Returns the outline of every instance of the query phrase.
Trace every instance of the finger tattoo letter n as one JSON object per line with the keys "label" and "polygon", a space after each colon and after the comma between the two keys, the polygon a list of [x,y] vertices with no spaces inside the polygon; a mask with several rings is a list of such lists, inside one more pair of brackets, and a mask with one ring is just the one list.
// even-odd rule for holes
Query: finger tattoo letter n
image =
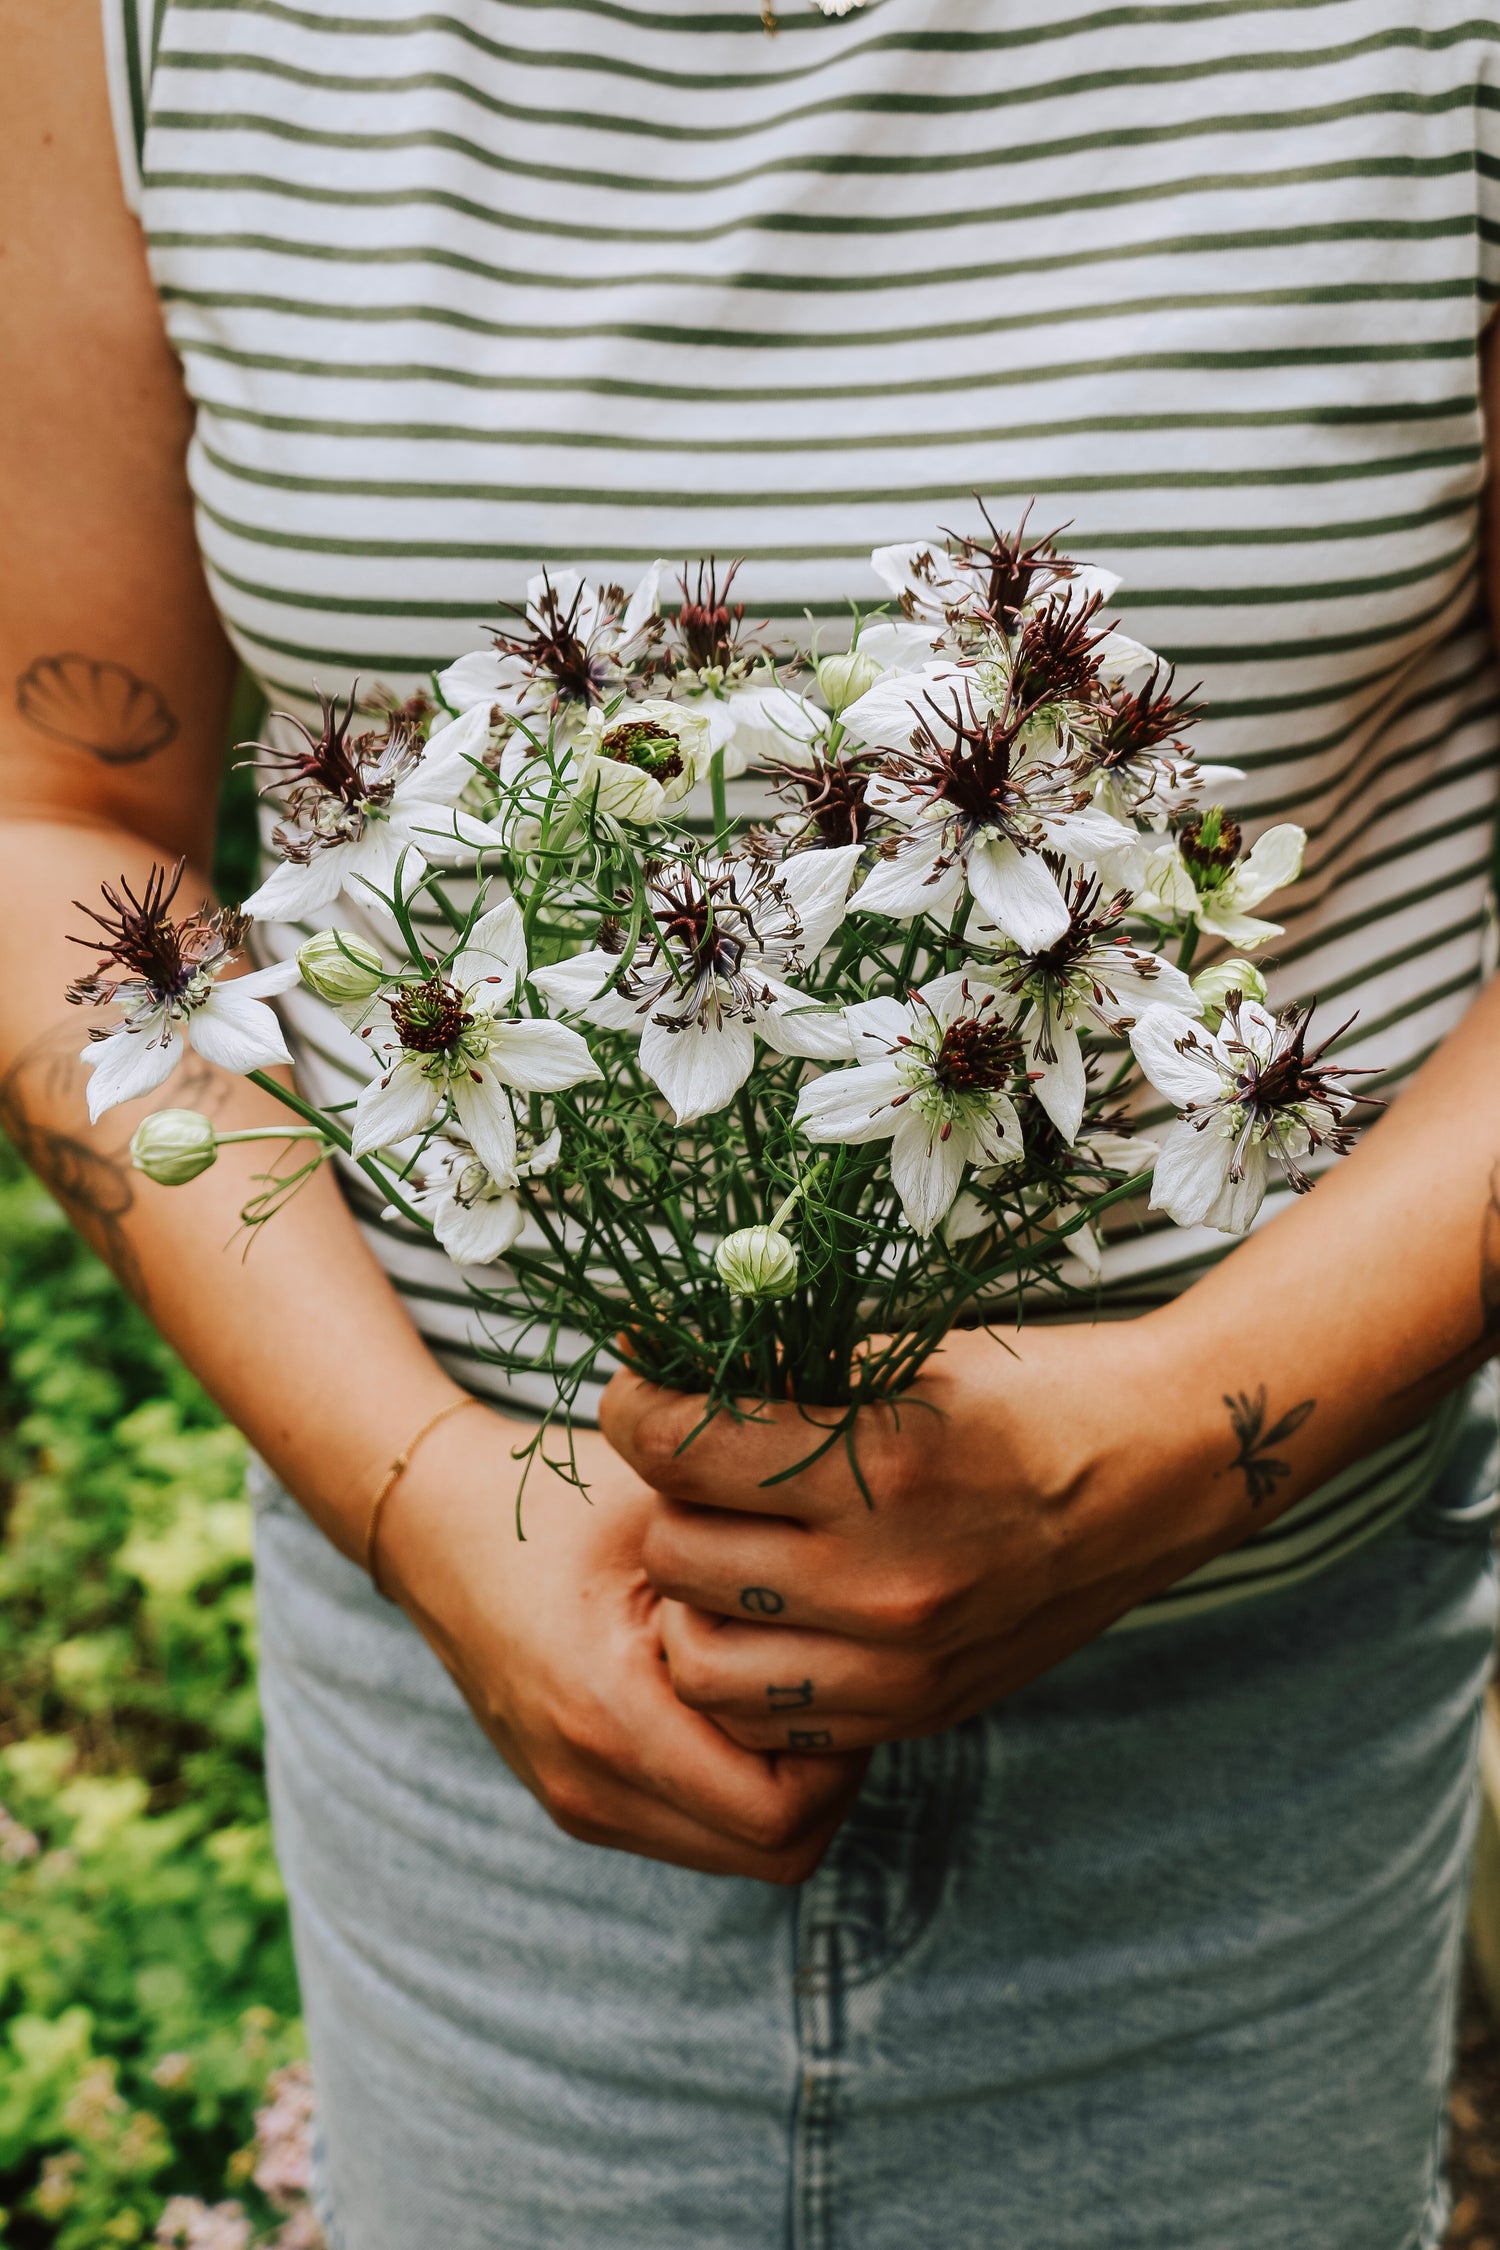
{"label": "finger tattoo letter n", "polygon": [[785,1608],[784,1597],[772,1589],[760,1586],[751,1586],[742,1590],[739,1599],[742,1608],[752,1614],[770,1616],[780,1614]]}
{"label": "finger tattoo letter n", "polygon": [[805,1730],[791,1729],[788,1733],[788,1747],[793,1750],[818,1750],[831,1748],[833,1740],[831,1731],[827,1729]]}
{"label": "finger tattoo letter n", "polygon": [[768,1701],[772,1709],[797,1709],[811,1706],[814,1699],[814,1688],[810,1678],[801,1683],[789,1685],[768,1685],[766,1691]]}

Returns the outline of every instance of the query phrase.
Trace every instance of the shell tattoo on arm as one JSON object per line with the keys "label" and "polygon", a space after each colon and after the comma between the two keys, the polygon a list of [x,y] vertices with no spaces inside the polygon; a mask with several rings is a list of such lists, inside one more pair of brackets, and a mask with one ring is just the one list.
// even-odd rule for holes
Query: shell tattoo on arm
{"label": "shell tattoo on arm", "polygon": [[82,749],[109,766],[131,764],[149,758],[175,739],[179,725],[160,690],[122,665],[69,652],[37,658],[16,682],[15,705],[22,720],[39,732]]}

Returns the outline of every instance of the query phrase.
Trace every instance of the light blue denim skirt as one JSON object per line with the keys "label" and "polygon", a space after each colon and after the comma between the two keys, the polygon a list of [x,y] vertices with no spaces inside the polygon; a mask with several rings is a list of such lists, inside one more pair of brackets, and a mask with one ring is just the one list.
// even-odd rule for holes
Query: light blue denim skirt
{"label": "light blue denim skirt", "polygon": [[1475,1794],[1476,1729],[1496,1624],[1487,1525],[1471,1505],[1490,1464],[1477,1431],[1417,1513],[1320,1577],[1224,1611],[1106,1638],[982,1717],[939,1737],[878,1752],[861,1799],[816,1876],[798,1892],[684,1872],[568,1840],[500,1763],[425,1644],[272,1486],[257,1495],[263,1677],[277,1837],[292,1908],[320,2106],[321,2192],[333,2250],[1431,2250],[1445,2224],[1441,2131]]}

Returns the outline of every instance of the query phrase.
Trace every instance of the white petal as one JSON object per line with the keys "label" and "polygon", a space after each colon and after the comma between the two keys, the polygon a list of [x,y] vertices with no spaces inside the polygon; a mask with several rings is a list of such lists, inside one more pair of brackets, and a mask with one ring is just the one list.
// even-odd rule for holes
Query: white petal
{"label": "white petal", "polygon": [[477,1073],[455,1075],[449,1086],[452,1103],[473,1149],[494,1179],[508,1179],[514,1175],[516,1145],[514,1117],[508,1095],[488,1069]]}
{"label": "white petal", "polygon": [[941,829],[934,825],[901,838],[892,857],[879,859],[850,903],[852,909],[899,918],[925,913],[939,920],[946,919],[963,891],[963,869],[955,862],[938,871],[936,865],[943,852]]}
{"label": "white petal", "polygon": [[1244,1153],[1242,1178],[1238,1181],[1226,1180],[1221,1193],[1204,1213],[1202,1223],[1223,1232],[1239,1235],[1247,1231],[1258,1212],[1269,1184],[1270,1160],[1264,1144],[1253,1144]]}
{"label": "white petal", "polygon": [[1295,881],[1300,873],[1306,845],[1306,832],[1296,824],[1284,823],[1272,828],[1259,837],[1244,861],[1233,871],[1221,894],[1236,911],[1254,908],[1275,891]]}
{"label": "white petal", "polygon": [[673,1106],[678,1124],[688,1124],[727,1106],[754,1066],[755,1037],[743,1020],[732,1018],[702,1026],[694,1020],[681,1030],[672,1030],[651,1020],[642,1033],[640,1063]]}
{"label": "white petal", "polygon": [[756,1029],[767,1044],[781,1054],[823,1061],[851,1060],[855,1052],[854,1040],[841,1010],[831,1009],[774,980],[767,980],[775,997],[772,1007],[757,1014]]}
{"label": "white petal", "polygon": [[486,714],[494,703],[509,700],[524,677],[524,668],[517,658],[503,656],[495,649],[469,652],[438,676],[437,685],[446,702],[462,715],[479,706]]}
{"label": "white petal", "polygon": [[978,1119],[970,1129],[970,1145],[967,1152],[969,1161],[981,1167],[996,1167],[1017,1163],[1024,1155],[1024,1141],[1018,1114],[1008,1096],[995,1094],[989,1116]]}
{"label": "white petal", "polygon": [[887,1054],[899,1039],[910,1036],[913,1020],[912,1011],[892,996],[880,996],[850,1006],[843,1011],[858,1057],[871,1061]]}
{"label": "white petal", "polygon": [[434,732],[416,768],[406,778],[393,793],[392,806],[402,806],[408,798],[450,804],[470,783],[488,745],[490,730],[489,708],[482,702]]}
{"label": "white petal", "polygon": [[744,762],[797,758],[827,725],[826,716],[809,702],[772,683],[731,692],[724,705],[731,722],[733,745]]}
{"label": "white petal", "polygon": [[1155,1004],[1194,1017],[1202,1015],[1202,1004],[1185,975],[1161,956],[1147,954],[1144,961],[1155,966],[1147,974],[1124,955],[1095,957],[1092,967],[1106,999],[1101,1012],[1107,1019],[1120,1012],[1136,1014]]}
{"label": "white petal", "polygon": [[359,905],[388,914],[387,900],[395,896],[398,872],[403,899],[409,898],[427,871],[427,862],[421,850],[398,831],[393,822],[372,820],[357,843],[347,847],[349,855],[344,867],[343,884],[345,895]]}
{"label": "white petal", "polygon": [[1233,1148],[1233,1139],[1210,1126],[1200,1130],[1180,1120],[1170,1128],[1154,1169],[1149,1207],[1164,1210],[1178,1225],[1193,1226],[1202,1223],[1225,1189]]}
{"label": "white petal", "polygon": [[825,1074],[802,1088],[793,1120],[809,1140],[816,1142],[841,1142],[857,1145],[891,1136],[904,1113],[891,1105],[909,1089],[893,1062],[887,1059]]}
{"label": "white petal", "polygon": [[461,1264],[489,1265],[501,1258],[517,1239],[524,1225],[524,1213],[517,1197],[508,1195],[481,1198],[467,1205],[447,1196],[441,1199],[433,1215],[436,1240],[454,1261]]}
{"label": "white petal", "polygon": [[602,1075],[584,1038],[575,1030],[546,1018],[518,1020],[498,1027],[486,1064],[502,1082],[529,1092],[553,1092]]}
{"label": "white petal", "polygon": [[1141,840],[1137,831],[1128,828],[1100,807],[1091,806],[1047,820],[1044,824],[1047,843],[1088,865],[1106,864],[1139,851]]}
{"label": "white petal", "polygon": [[207,999],[189,1015],[186,1028],[189,1042],[206,1061],[238,1075],[291,1060],[277,1017],[266,1003],[239,989],[248,979],[217,985]]}
{"label": "white petal", "polygon": [[1071,916],[1053,875],[1039,854],[1023,852],[1007,840],[987,837],[969,850],[966,872],[969,887],[984,913],[1027,953],[1041,952],[1067,934]]}
{"label": "white petal", "polygon": [[1033,1067],[1038,1074],[1035,1083],[1036,1096],[1064,1141],[1070,1146],[1076,1141],[1081,1124],[1086,1095],[1086,1082],[1082,1050],[1076,1031],[1055,1025],[1052,1038],[1056,1058],[1049,1062],[1034,1054]]}
{"label": "white petal", "polygon": [[944,1240],[952,1247],[979,1234],[993,1224],[992,1214],[976,1196],[966,1191],[959,1195],[949,1212],[942,1229]]}
{"label": "white petal", "polygon": [[361,1090],[354,1110],[352,1152],[356,1158],[418,1132],[431,1120],[438,1106],[439,1087],[415,1062],[403,1061],[397,1064],[386,1080],[373,1080]]}
{"label": "white petal", "polygon": [[[260,969],[251,971],[232,980],[232,989],[242,997],[257,997],[285,992],[301,982],[301,970],[294,956]],[[221,990],[230,989],[226,984]]]}
{"label": "white petal", "polygon": [[572,1013],[587,1006],[598,994],[619,965],[620,955],[595,948],[570,957],[551,966],[533,971],[528,981],[545,998],[550,1009],[557,1014]]}
{"label": "white petal", "polygon": [[1133,677],[1142,678],[1157,668],[1159,660],[1152,650],[1116,627],[1106,633],[1093,651],[1099,666],[1100,677],[1108,684],[1121,683]]}
{"label": "white petal", "polygon": [[122,1026],[85,1047],[80,1058],[91,1072],[87,1087],[88,1110],[91,1124],[119,1104],[156,1090],[174,1070],[184,1050],[181,1034],[174,1029],[164,1041],[158,1036],[161,1020],[158,1015],[137,1031]]}
{"label": "white petal", "polygon": [[853,844],[826,850],[805,851],[791,855],[777,868],[777,876],[796,910],[802,930],[799,946],[805,960],[814,960],[843,918],[849,885],[863,846]]}
{"label": "white petal", "polygon": [[527,958],[523,917],[515,898],[509,898],[479,918],[453,963],[451,973],[454,981],[464,988],[497,979],[507,992],[514,990],[526,972]]}
{"label": "white petal", "polygon": [[621,636],[625,641],[633,638],[657,612],[659,604],[659,589],[661,576],[668,567],[665,559],[658,558],[647,569],[633,591],[627,604],[621,627]]}
{"label": "white petal", "polygon": [[1222,1078],[1215,1050],[1202,1030],[1175,1009],[1151,1007],[1142,1014],[1129,1035],[1137,1059],[1152,1085],[1180,1107],[1213,1098],[1221,1090]]}
{"label": "white petal", "polygon": [[923,1239],[932,1233],[953,1202],[960,1184],[968,1141],[956,1128],[944,1140],[940,1120],[930,1120],[909,1109],[902,1113],[892,1141],[891,1162],[892,1179],[910,1226]]}
{"label": "white petal", "polygon": [[346,844],[314,851],[307,862],[282,861],[243,903],[240,911],[257,920],[296,923],[328,907],[338,897],[354,847]]}
{"label": "white petal", "polygon": [[966,716],[971,702],[982,706],[976,673],[949,660],[929,661],[918,671],[894,674],[878,681],[840,715],[846,731],[872,747],[906,751],[916,727],[955,710]]}
{"label": "white petal", "polygon": [[1072,596],[1075,602],[1097,594],[1102,603],[1108,603],[1123,582],[1119,574],[1095,565],[1084,564],[1076,566],[1072,577],[1059,585],[1058,591]]}
{"label": "white petal", "polygon": [[933,626],[901,620],[878,620],[861,628],[858,644],[858,653],[869,657],[887,671],[909,672],[923,670],[933,663]]}
{"label": "white petal", "polygon": [[1269,939],[1283,934],[1283,926],[1234,909],[1226,901],[1223,893],[1210,895],[1200,903],[1195,919],[1204,931],[1221,937],[1228,943],[1244,950],[1253,950]]}

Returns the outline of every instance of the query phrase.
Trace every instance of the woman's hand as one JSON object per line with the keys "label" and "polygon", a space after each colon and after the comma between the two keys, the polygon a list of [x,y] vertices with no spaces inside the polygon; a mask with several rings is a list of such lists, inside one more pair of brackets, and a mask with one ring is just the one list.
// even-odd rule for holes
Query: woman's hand
{"label": "woman's hand", "polygon": [[1197,1412],[1149,1317],[1134,1323],[1026,1329],[1005,1346],[982,1332],[953,1336],[896,1409],[865,1410],[858,1421],[857,1458],[869,1495],[862,1494],[842,1442],[786,1483],[765,1482],[812,1453],[831,1414],[775,1405],[748,1422],[722,1415],[685,1446],[702,1404],[619,1373],[606,1396],[601,1424],[617,1451],[659,1494],[644,1544],[646,1574],[667,1602],[661,1628],[676,1693],[745,1746],[835,1753],[948,1727],[1057,1663],[1148,1594],[1171,1582],[1251,1528],[1241,1480],[1227,1475],[1222,1402],[1216,1394]]}
{"label": "woman's hand", "polygon": [[524,1541],[517,1538],[515,1500],[521,1472],[509,1449],[529,1432],[477,1410],[443,1425],[425,1442],[385,1507],[380,1544],[382,1581],[409,1612],[452,1676],[493,1744],[562,1828],[580,1839],[710,1872],[795,1884],[813,1871],[858,1788],[865,1760],[765,1756],[741,1748],[674,1696],[662,1650],[662,1605],[642,1569],[641,1547],[653,1496],[599,1437],[580,1431],[575,1443],[587,1496],[539,1463],[527,1481],[523,1503]]}

